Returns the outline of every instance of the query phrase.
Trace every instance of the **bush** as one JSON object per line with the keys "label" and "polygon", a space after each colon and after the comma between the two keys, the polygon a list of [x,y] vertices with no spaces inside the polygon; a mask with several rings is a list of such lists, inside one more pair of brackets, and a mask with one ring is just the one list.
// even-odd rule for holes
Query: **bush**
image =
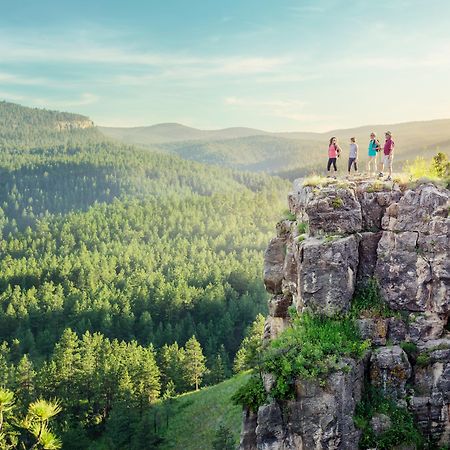
{"label": "bush", "polygon": [[308,223],[304,222],[300,222],[297,227],[298,231],[300,235],[308,233],[309,228]]}
{"label": "bush", "polygon": [[[422,436],[415,426],[412,414],[405,408],[398,407],[393,401],[384,397],[381,392],[372,388],[368,388],[364,394],[361,402],[357,405],[354,420],[356,426],[362,430],[362,435],[359,442],[359,448],[364,449],[375,448],[379,450],[387,450],[402,444],[414,444],[419,447],[424,444],[424,440]],[[370,422],[374,415],[379,413],[384,414],[391,419],[391,427],[384,432],[378,435],[375,434]]]}
{"label": "bush", "polygon": [[289,210],[285,210],[283,213],[282,219],[284,220],[295,221],[296,219],[296,215]]}
{"label": "bush", "polygon": [[232,397],[233,403],[248,408],[252,411],[256,413],[258,411],[259,407],[266,403],[267,399],[267,394],[264,387],[261,377],[258,375],[254,374],[249,380],[246,384],[242,385],[235,393]]}
{"label": "bush", "polygon": [[363,288],[358,288],[352,301],[351,314],[355,317],[391,317],[397,314],[396,312],[392,311],[389,307],[383,300],[380,294],[379,286],[377,280],[373,278],[370,278]]}
{"label": "bush", "polygon": [[212,445],[213,450],[235,450],[235,444],[233,435],[230,429],[224,425],[220,425],[217,431],[214,439]]}
{"label": "bush", "polygon": [[370,345],[369,341],[362,341],[354,321],[348,316],[331,318],[312,315],[305,313],[298,317],[293,318],[293,325],[283,332],[279,338],[273,341],[271,347],[266,352],[264,364],[265,370],[275,376],[275,384],[270,394],[277,399],[293,398],[294,394],[294,382],[296,378],[315,379],[322,383],[327,374],[342,367],[341,358],[346,356],[361,357],[363,353]]}

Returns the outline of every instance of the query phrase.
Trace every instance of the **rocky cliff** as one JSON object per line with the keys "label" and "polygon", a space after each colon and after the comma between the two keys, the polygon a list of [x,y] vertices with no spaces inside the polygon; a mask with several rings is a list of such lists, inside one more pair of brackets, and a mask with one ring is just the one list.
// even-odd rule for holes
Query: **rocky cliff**
{"label": "rocky cliff", "polygon": [[65,131],[78,129],[82,129],[93,128],[94,124],[92,120],[85,118],[87,119],[77,120],[59,120],[55,122],[55,128],[59,131]]}
{"label": "rocky cliff", "polygon": [[[264,339],[267,346],[290,326],[293,307],[300,316],[305,313],[329,317],[343,317],[351,310],[356,294],[376,285],[384,310],[371,311],[370,304],[353,318],[358,327],[361,339],[370,339],[370,347],[361,358],[345,358],[320,382],[299,376],[294,379],[295,396],[281,400],[270,394],[275,374],[263,373],[264,385],[268,395],[266,403],[254,411],[245,408],[240,450],[311,449],[357,449],[362,435],[354,420],[357,408],[367,390],[373,390],[410,414],[429,448],[440,448],[450,443],[450,337],[448,318],[450,306],[449,209],[449,190],[429,184],[401,188],[398,184],[361,179],[353,182],[330,180],[314,186],[305,185],[298,179],[288,197],[290,214],[277,225],[277,236],[271,240],[265,254],[264,277],[266,288],[271,295]],[[395,426],[395,418],[386,413],[377,413],[368,418],[372,439]]]}

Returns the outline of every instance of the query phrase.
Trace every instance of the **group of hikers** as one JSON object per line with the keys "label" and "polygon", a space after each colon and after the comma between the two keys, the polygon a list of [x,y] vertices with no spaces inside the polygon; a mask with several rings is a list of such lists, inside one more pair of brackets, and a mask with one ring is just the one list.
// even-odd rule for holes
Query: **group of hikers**
{"label": "group of hikers", "polygon": [[[378,153],[383,152],[383,156],[380,164],[378,177],[384,177],[384,171],[387,167],[388,173],[387,181],[391,180],[392,173],[393,155],[395,145],[390,131],[385,132],[385,141],[383,146],[381,145],[374,131],[370,135],[370,139],[368,147],[368,154],[367,173],[370,175],[377,172],[377,161]],[[338,141],[336,137],[332,137],[329,142],[327,171],[330,178],[331,174],[331,168],[334,168],[334,178],[336,178],[337,166],[337,160],[340,156],[342,151],[338,144]],[[355,137],[351,137],[350,142],[348,164],[348,172],[349,176],[353,167],[356,173],[358,170],[358,158],[359,148]]]}

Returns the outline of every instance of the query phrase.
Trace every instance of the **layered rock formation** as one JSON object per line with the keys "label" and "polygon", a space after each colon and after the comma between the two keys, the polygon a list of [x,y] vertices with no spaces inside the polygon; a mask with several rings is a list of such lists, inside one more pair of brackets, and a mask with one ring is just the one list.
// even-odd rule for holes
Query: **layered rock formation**
{"label": "layered rock formation", "polygon": [[82,120],[69,120],[61,121],[63,120],[56,121],[55,126],[55,128],[59,131],[66,131],[78,129],[85,129],[94,127],[94,124],[92,120],[88,119],[84,119]]}
{"label": "layered rock formation", "polygon": [[[293,220],[283,220],[277,226],[277,236],[271,240],[266,251],[264,277],[267,290],[272,294],[264,337],[266,342],[276,338],[290,323],[288,309],[292,304],[300,315],[305,311],[330,316],[348,312],[357,287],[372,279],[377,280],[383,300],[393,312],[390,317],[360,317],[358,324],[362,337],[372,340],[372,348],[361,362],[350,359],[342,362],[345,369],[337,369],[328,376],[325,384],[297,379],[295,399],[281,402],[274,400],[259,408],[258,412],[245,411],[240,450],[311,449],[357,449],[360,433],[353,421],[355,407],[368,383],[381,390],[383,394],[411,410],[423,435],[438,446],[450,443],[450,337],[448,319],[450,306],[449,191],[431,184],[423,184],[413,188],[400,188],[397,184],[361,180],[353,182],[332,181],[323,186],[303,186],[300,180],[295,182],[288,201]],[[373,419],[373,428],[389,428],[389,418],[382,415]],[[402,348],[405,342],[414,344],[415,354],[407,354]],[[269,393],[271,382],[265,384]]]}

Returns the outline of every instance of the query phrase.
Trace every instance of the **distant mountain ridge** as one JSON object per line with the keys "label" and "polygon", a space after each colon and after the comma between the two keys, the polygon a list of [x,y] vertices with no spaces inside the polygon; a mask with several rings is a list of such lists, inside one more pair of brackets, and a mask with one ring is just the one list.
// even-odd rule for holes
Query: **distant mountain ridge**
{"label": "distant mountain ridge", "polygon": [[270,133],[265,131],[243,127],[235,127],[216,130],[203,130],[186,126],[178,123],[162,123],[149,126],[127,128],[125,127],[98,127],[101,132],[110,137],[128,142],[129,143],[145,145],[150,144],[159,144],[184,141],[204,141],[230,139],[261,135],[269,135]]}
{"label": "distant mountain ridge", "polygon": [[375,130],[380,141],[384,141],[384,132],[390,130],[393,134],[396,145],[396,166],[399,170],[406,160],[412,160],[419,156],[430,158],[439,151],[450,153],[450,118],[429,121],[374,125],[369,125],[320,133],[308,132],[285,132],[277,133],[249,128],[231,128],[216,130],[201,130],[176,123],[159,124],[147,127],[127,128],[117,128],[99,127],[100,132],[111,138],[130,144],[138,145],[157,151],[175,154],[184,158],[200,162],[253,171],[264,171],[292,178],[299,176],[311,171],[322,171],[327,157],[328,142],[331,136],[338,136],[344,157],[340,161],[341,168],[347,154],[350,137],[355,137],[360,146],[360,160],[364,169],[367,154],[366,150],[370,133]]}

